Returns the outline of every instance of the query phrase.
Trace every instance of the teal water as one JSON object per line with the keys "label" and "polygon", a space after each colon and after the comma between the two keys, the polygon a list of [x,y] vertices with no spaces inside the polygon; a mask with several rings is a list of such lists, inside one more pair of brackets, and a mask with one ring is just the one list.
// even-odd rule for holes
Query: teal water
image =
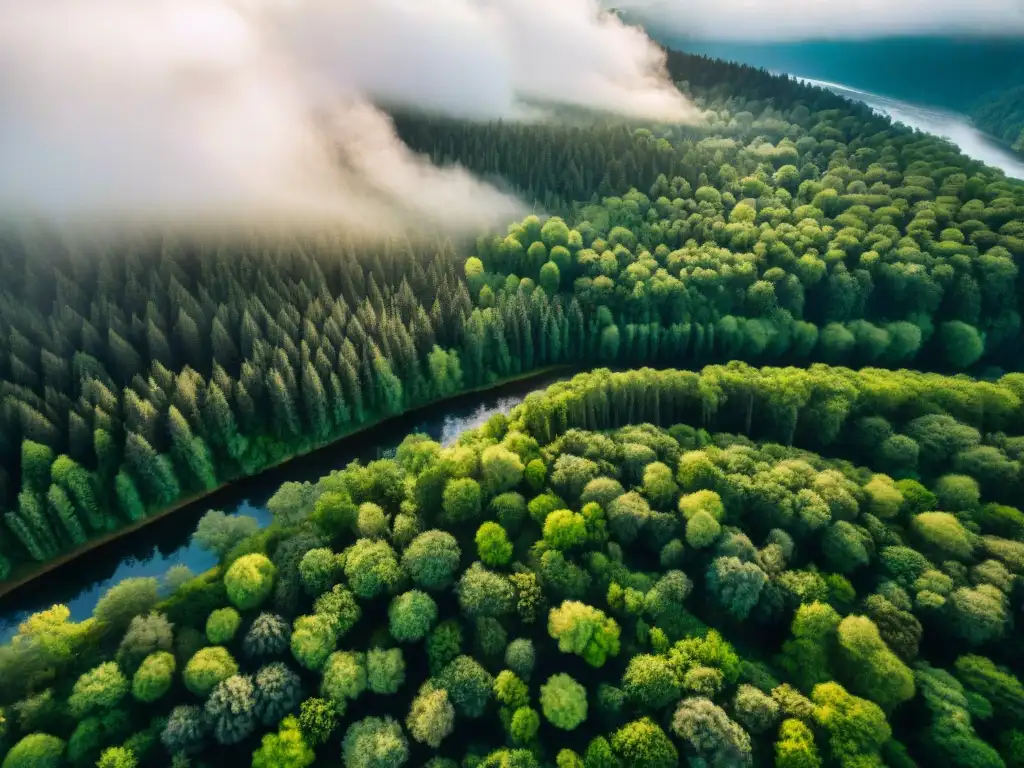
{"label": "teal water", "polygon": [[507,413],[531,393],[567,377],[563,374],[542,376],[497,387],[486,392],[468,394],[403,416],[345,439],[284,466],[241,481],[171,515],[97,549],[0,598],[0,643],[9,641],[25,617],[56,604],[67,604],[73,621],[86,620],[103,594],[123,579],[133,577],[162,577],[173,565],[187,565],[196,575],[216,565],[216,556],[191,543],[190,538],[200,517],[213,508],[235,515],[250,515],[263,527],[272,521],[266,503],[281,484],[290,481],[314,481],[356,459],[365,462],[393,455],[399,444],[410,433],[421,432],[446,445],[454,443],[463,432],[481,426],[495,413]]}

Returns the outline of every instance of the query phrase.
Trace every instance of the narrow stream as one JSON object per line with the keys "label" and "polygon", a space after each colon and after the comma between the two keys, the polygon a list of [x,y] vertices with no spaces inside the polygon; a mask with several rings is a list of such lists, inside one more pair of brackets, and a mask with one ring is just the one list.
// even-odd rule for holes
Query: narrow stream
{"label": "narrow stream", "polygon": [[219,509],[234,515],[250,515],[264,527],[272,519],[266,503],[282,483],[290,481],[314,481],[356,459],[365,462],[392,455],[407,434],[423,432],[445,445],[452,444],[463,432],[481,426],[493,413],[508,413],[529,394],[568,377],[564,374],[549,374],[497,387],[486,392],[468,394],[419,410],[343,440],[282,467],[239,482],[169,516],[99,548],[0,598],[0,644],[9,641],[20,623],[31,614],[61,603],[67,605],[75,622],[88,618],[101,596],[114,585],[128,577],[162,577],[173,565],[187,565],[196,575],[216,565],[216,557],[189,542],[198,520],[210,509]]}

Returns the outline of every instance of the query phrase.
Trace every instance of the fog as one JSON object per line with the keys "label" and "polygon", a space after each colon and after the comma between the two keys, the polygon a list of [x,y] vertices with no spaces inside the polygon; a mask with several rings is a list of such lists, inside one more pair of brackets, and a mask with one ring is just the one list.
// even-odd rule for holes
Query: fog
{"label": "fog", "polygon": [[841,0],[786,0],[769,4],[761,0],[605,0],[606,4],[626,11],[642,22],[674,34],[712,40],[742,40],[763,42],[820,39],[866,38],[883,36],[949,34],[965,35],[1024,36],[1024,3],[1019,0]]}
{"label": "fog", "polygon": [[0,210],[9,215],[35,215],[66,224],[207,224],[340,225],[367,233],[409,226],[471,231],[505,221],[523,211],[522,202],[457,167],[437,168],[402,145],[378,104],[419,108],[468,118],[542,119],[548,102],[559,102],[667,121],[691,121],[696,113],[664,76],[662,54],[642,33],[599,11],[596,0],[369,0],[0,0]]}

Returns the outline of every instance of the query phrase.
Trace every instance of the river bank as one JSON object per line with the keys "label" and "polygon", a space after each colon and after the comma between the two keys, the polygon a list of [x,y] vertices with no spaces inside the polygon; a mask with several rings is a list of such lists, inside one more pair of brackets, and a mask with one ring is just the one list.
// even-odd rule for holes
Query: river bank
{"label": "river bank", "polygon": [[75,621],[87,618],[98,600],[111,586],[128,577],[160,577],[175,565],[186,565],[196,574],[214,566],[217,558],[189,542],[199,518],[210,509],[251,516],[263,527],[272,519],[265,504],[282,483],[290,481],[314,481],[354,460],[367,461],[391,455],[407,434],[422,431],[443,444],[451,444],[465,431],[481,425],[496,412],[508,412],[532,392],[544,389],[555,382],[572,376],[573,366],[553,366],[504,380],[493,385],[470,390],[365,427],[320,448],[151,516],[130,529],[123,529],[51,567],[39,571],[4,592],[0,598],[0,642],[6,642],[14,634],[19,623],[33,613],[59,603],[67,605]]}
{"label": "river bank", "polygon": [[827,89],[849,99],[863,102],[876,111],[899,123],[947,139],[957,145],[964,154],[971,158],[1003,170],[1008,176],[1024,180],[1024,159],[996,138],[978,129],[966,114],[919,105],[836,83],[793,75],[794,79],[806,84]]}

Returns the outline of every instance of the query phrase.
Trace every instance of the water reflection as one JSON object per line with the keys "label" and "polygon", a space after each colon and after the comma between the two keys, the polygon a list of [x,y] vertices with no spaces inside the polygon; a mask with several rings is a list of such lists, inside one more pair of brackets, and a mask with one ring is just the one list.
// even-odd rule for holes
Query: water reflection
{"label": "water reflection", "polygon": [[859,100],[895,121],[949,140],[956,144],[966,156],[1002,170],[1010,177],[1024,179],[1024,160],[976,128],[966,116],[944,110],[921,106],[835,83],[796,76],[795,79],[807,84],[828,89],[852,100]]}
{"label": "water reflection", "polygon": [[410,414],[263,475],[243,481],[212,495],[201,503],[182,510],[132,534],[96,550],[0,599],[0,642],[7,642],[27,616],[61,602],[67,605],[75,622],[89,617],[97,601],[111,586],[128,577],[162,577],[173,565],[184,564],[197,574],[215,565],[217,558],[189,542],[199,518],[209,509],[220,509],[230,514],[253,516],[263,527],[271,522],[266,503],[284,481],[314,481],[354,460],[368,461],[394,454],[403,437],[412,432],[423,432],[444,445],[452,445],[464,431],[481,426],[495,413],[507,413],[529,394],[566,377],[564,373],[512,384],[487,392],[466,396]]}

